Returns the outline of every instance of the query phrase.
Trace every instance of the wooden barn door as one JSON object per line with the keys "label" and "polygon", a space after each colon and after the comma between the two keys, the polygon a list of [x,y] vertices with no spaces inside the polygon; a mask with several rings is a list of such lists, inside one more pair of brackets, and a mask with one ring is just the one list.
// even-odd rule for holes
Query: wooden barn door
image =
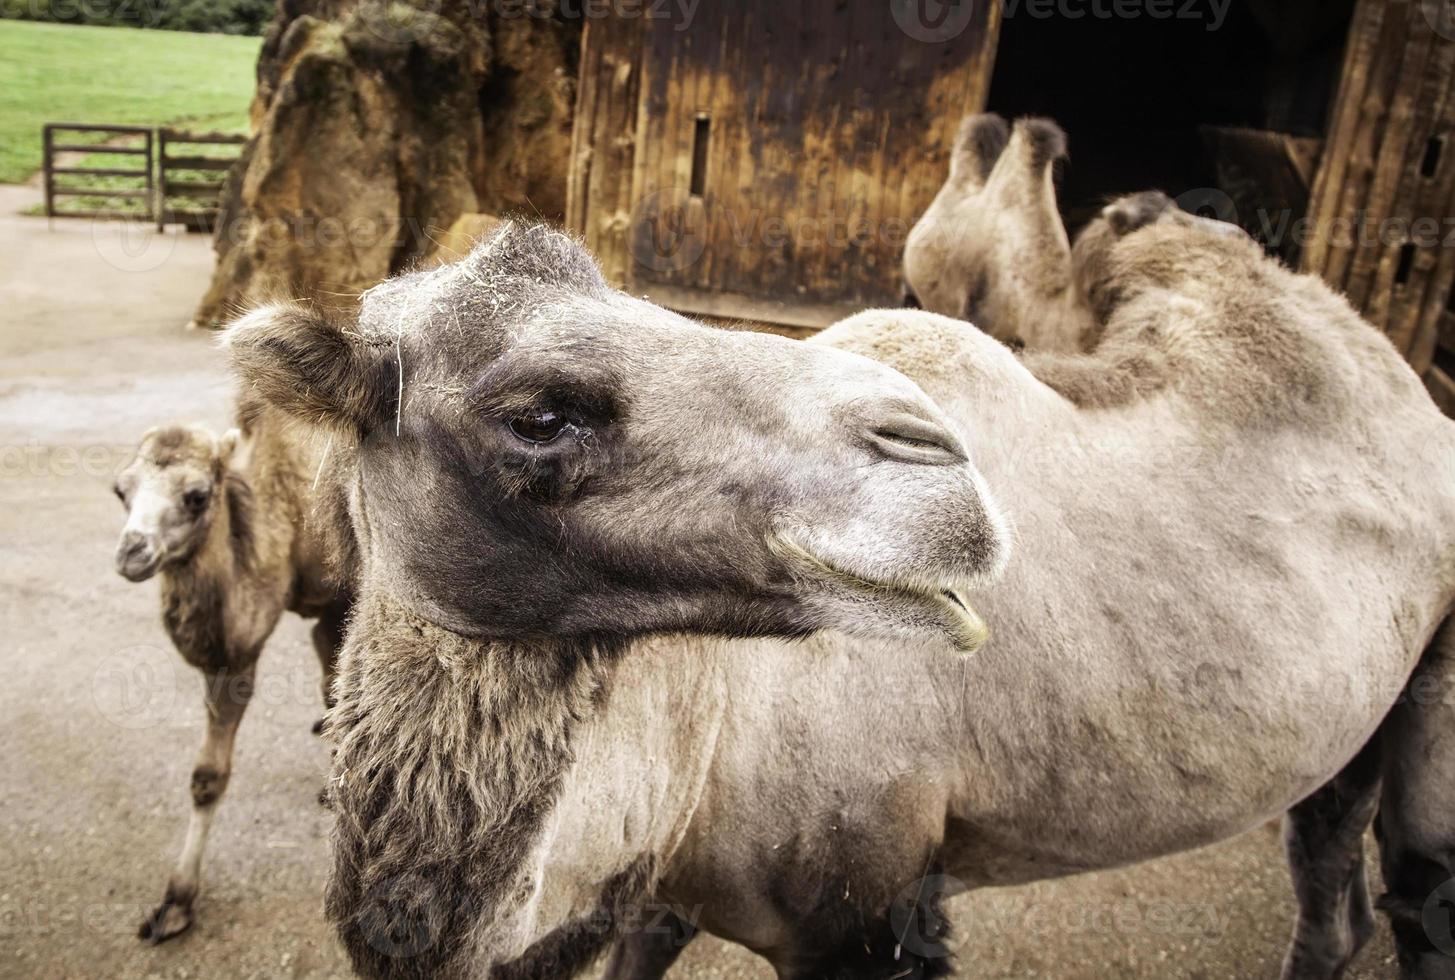
{"label": "wooden barn door", "polygon": [[802,4],[763,0],[702,0],[691,16],[604,20],[588,22],[583,48],[568,215],[618,283],[668,306],[694,313],[814,328],[866,307],[901,303],[900,262],[905,236],[945,179],[952,139],[960,119],[985,103],[998,27],[999,4],[956,0],[896,0],[876,3]]}
{"label": "wooden barn door", "polygon": [[1310,199],[1308,239],[1302,254],[1302,269],[1322,275],[1403,352],[1447,414],[1455,415],[1455,5],[1443,0],[1357,0],[1342,75],[1323,155]]}

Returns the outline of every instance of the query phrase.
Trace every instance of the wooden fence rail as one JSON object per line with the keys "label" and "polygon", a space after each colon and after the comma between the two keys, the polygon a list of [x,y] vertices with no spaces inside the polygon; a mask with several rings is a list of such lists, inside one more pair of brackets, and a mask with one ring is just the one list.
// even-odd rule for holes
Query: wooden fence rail
{"label": "wooden fence rail", "polygon": [[[46,213],[48,217],[76,217],[125,220],[150,217],[153,192],[152,152],[154,133],[151,127],[70,123],[48,123],[43,128],[43,171]],[[135,167],[94,167],[58,164],[56,155],[64,153],[129,155],[144,157]],[[145,211],[102,205],[81,209],[57,210],[56,199],[65,196],[90,197],[146,201]],[[137,178],[136,185],[111,188],[101,188],[58,183],[56,177],[63,175]],[[111,141],[138,136],[142,139],[142,146],[120,146]],[[58,141],[57,133],[67,134],[64,142]],[[97,139],[95,143],[77,142],[88,139]],[[97,134],[83,137],[71,134]]]}
{"label": "wooden fence rail", "polygon": [[[43,126],[43,174],[47,217],[76,217],[92,219],[155,220],[159,228],[168,223],[182,223],[190,230],[212,230],[227,173],[237,161],[246,138],[237,134],[199,133],[164,127],[56,122]],[[92,166],[66,160],[64,154],[99,154],[139,158],[134,161],[118,160],[116,165]],[[108,186],[62,182],[57,177],[109,178]],[[61,208],[58,199],[69,197],[92,199],[81,208]],[[238,147],[237,151],[214,152],[212,147]],[[141,207],[127,206],[139,200]]]}

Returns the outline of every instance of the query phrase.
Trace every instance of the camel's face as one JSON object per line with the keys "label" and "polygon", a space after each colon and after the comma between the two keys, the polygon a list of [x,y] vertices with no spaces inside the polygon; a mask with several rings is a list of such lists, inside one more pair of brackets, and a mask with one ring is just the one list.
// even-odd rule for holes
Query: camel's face
{"label": "camel's face", "polygon": [[1080,323],[1067,319],[1071,284],[1069,243],[1057,210],[1052,175],[1053,162],[1065,154],[1065,134],[1047,120],[1019,120],[1012,131],[1000,116],[986,114],[967,118],[958,136],[948,180],[907,238],[904,260],[905,280],[914,300],[928,310],[970,321],[1003,342],[1051,350],[1076,350],[1080,343]]}
{"label": "camel's face", "polygon": [[147,580],[163,566],[190,558],[204,539],[220,495],[220,481],[235,442],[235,432],[219,439],[202,427],[174,425],[155,428],[146,432],[133,459],[115,480],[115,492],[129,512],[114,557],[119,574],[134,582]]}
{"label": "camel's face", "polygon": [[632,636],[671,629],[746,635],[799,635],[823,628],[938,637],[966,649],[978,645],[984,630],[963,592],[1000,569],[1008,546],[994,506],[949,422],[920,390],[900,374],[865,358],[769,336],[710,329],[610,289],[574,241],[543,228],[501,232],[461,265],[392,281],[370,293],[352,337],[288,310],[260,310],[233,328],[232,346],[243,377],[284,408],[345,426],[358,434],[355,516],[365,556],[365,574],[442,626],[473,636]]}

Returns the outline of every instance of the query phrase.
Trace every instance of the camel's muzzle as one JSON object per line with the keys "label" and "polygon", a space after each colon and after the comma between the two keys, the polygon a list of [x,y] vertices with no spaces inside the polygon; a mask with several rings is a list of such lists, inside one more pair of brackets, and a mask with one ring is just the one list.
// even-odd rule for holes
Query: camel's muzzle
{"label": "camel's muzzle", "polygon": [[162,553],[147,536],[134,532],[128,532],[123,535],[118,545],[115,557],[117,572],[130,581],[139,582],[145,581],[155,574],[161,562]]}

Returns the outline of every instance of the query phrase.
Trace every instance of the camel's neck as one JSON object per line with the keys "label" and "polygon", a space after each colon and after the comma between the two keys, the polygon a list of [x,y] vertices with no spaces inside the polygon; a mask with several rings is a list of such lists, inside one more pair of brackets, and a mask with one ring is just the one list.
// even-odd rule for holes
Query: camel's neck
{"label": "camel's neck", "polygon": [[223,665],[228,657],[223,609],[237,579],[255,560],[251,493],[246,483],[233,475],[223,480],[223,496],[197,549],[186,559],[168,566],[160,574],[164,624],[178,649],[194,663]]}
{"label": "camel's neck", "polygon": [[469,973],[477,965],[469,951],[477,943],[505,949],[514,924],[510,912],[524,906],[537,886],[525,869],[573,758],[572,730],[590,711],[603,682],[605,654],[591,648],[486,642],[459,636],[420,619],[389,599],[366,590],[357,607],[341,667],[331,725],[339,744],[335,762],[335,866],[327,897],[327,913],[337,923],[357,969],[365,976],[449,976]]}

